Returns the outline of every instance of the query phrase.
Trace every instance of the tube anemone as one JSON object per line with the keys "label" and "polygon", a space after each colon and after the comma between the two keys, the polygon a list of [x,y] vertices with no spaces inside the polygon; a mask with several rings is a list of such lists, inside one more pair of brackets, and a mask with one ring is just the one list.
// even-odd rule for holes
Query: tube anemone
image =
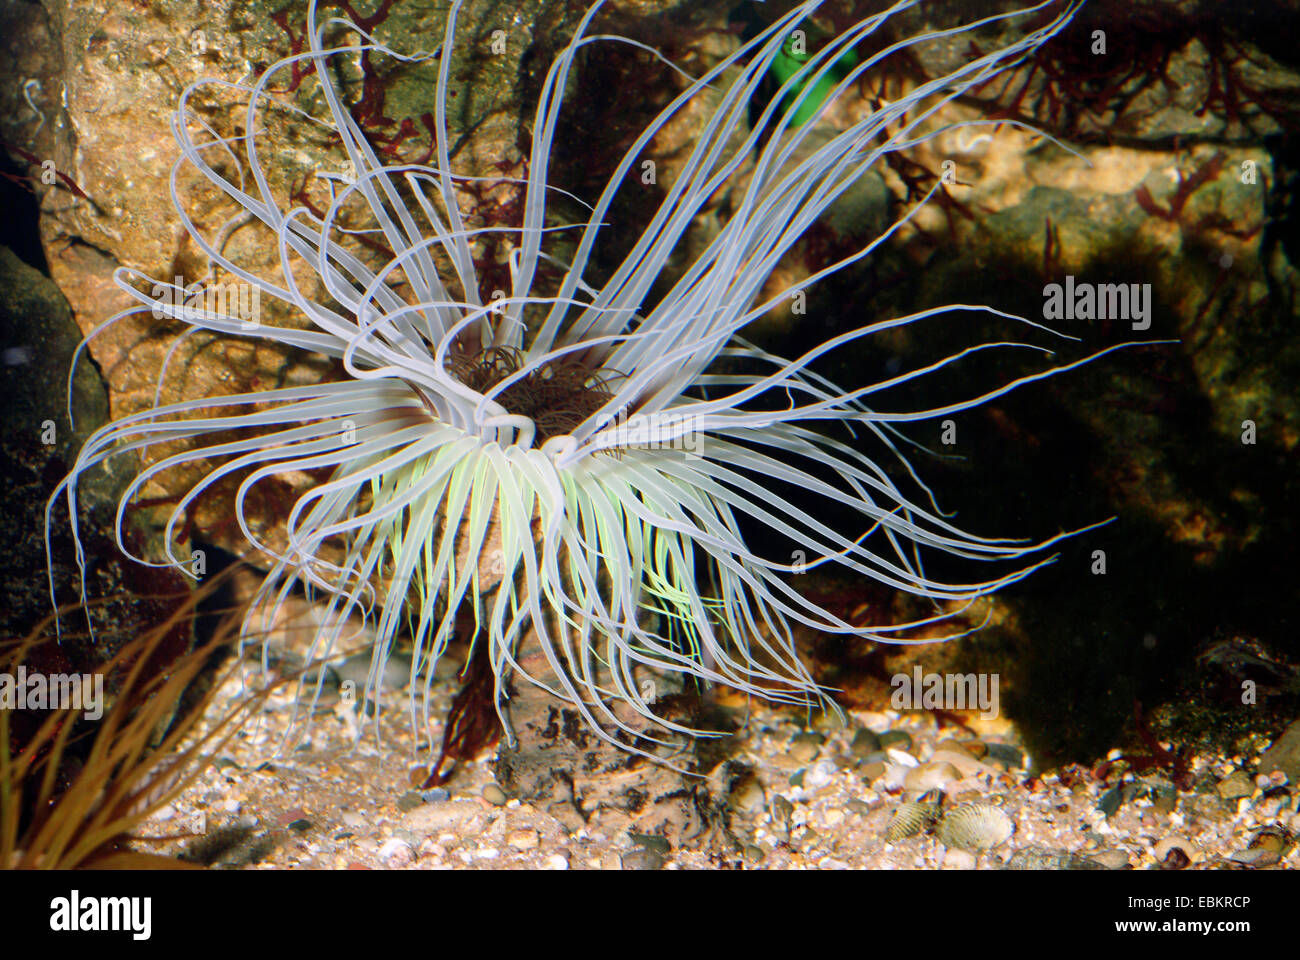
{"label": "tube anemone", "polygon": [[[243,534],[270,566],[248,615],[252,625],[300,588],[328,606],[310,656],[332,656],[353,616],[372,624],[376,638],[366,698],[375,696],[395,637],[410,631],[413,718],[422,687],[426,720],[433,665],[451,638],[456,611],[471,607],[495,672],[498,715],[525,636],[532,638],[550,674],[524,677],[573,707],[600,737],[627,749],[628,709],[663,732],[700,733],[656,714],[633,672],[643,666],[779,701],[805,703],[825,695],[794,652],[793,625],[886,642],[906,642],[911,623],[856,627],[804,597],[786,581],[800,567],[750,550],[741,528],[754,523],[801,543],[809,567],[827,563],[948,606],[932,623],[1049,563],[1052,543],[980,537],[956,527],[928,495],[910,499],[858,445],[830,438],[828,428],[857,427],[917,480],[901,449],[896,424],[950,415],[1088,360],[1049,368],[944,407],[884,413],[875,404],[890,389],[941,376],[950,365],[978,351],[1046,348],[988,342],[860,389],[842,390],[811,369],[821,357],[941,311],[986,311],[1043,331],[1041,325],[982,306],[950,305],[850,330],[791,360],[764,352],[740,338],[745,325],[802,289],[868,255],[916,211],[911,209],[864,249],[769,297],[761,295],[769,275],[805,231],[881,157],[934,135],[933,112],[1006,68],[1067,23],[1076,6],[1002,50],[979,57],[818,141],[800,111],[809,97],[822,112],[869,70],[907,48],[1031,11],[1004,14],[898,42],[857,63],[844,55],[916,0],[903,1],[842,33],[797,68],[751,125],[750,104],[787,38],[821,3],[809,0],[685,87],[636,138],[581,224],[552,223],[548,174],[564,92],[578,52],[591,43],[641,43],[587,33],[598,2],[548,69],[536,110],[519,227],[467,224],[457,194],[473,178],[452,168],[446,115],[459,2],[452,5],[439,51],[401,55],[344,20],[322,20],[309,4],[306,47],[245,86],[203,79],[186,89],[171,124],[181,155],[170,180],[174,203],[191,237],[216,269],[289,308],[297,321],[251,326],[232,312],[143,292],[144,275],[123,267],[116,280],[146,311],[221,335],[255,338],[333,358],[347,376],[328,382],[162,404],[113,422],[91,436],[61,489],[76,525],[77,476],[112,457],[137,457],[142,465],[116,510],[119,545],[127,506],[157,476],[200,463],[206,472],[180,499],[162,531],[167,563],[190,572],[174,546],[187,509],[219,479],[240,478],[233,511]],[[434,155],[428,164],[386,162],[368,142],[337,87],[331,60],[365,53],[438,62]],[[707,91],[716,103],[661,203],[622,262],[597,281],[587,276],[616,194],[649,141]],[[293,204],[272,190],[263,131],[272,110],[320,127],[354,174],[334,181],[327,211]],[[275,238],[280,270],[264,277],[225,251],[228,228],[211,237],[189,218],[177,184],[187,167]],[[245,511],[250,489],[277,476],[327,470],[330,476],[300,495],[284,519],[280,543],[254,532]],[[754,157],[730,219],[684,271],[668,265],[703,206]],[[304,64],[312,69],[329,115],[321,120],[268,91],[272,75]],[[510,290],[484,302],[473,250],[490,233],[509,240]],[[926,576],[921,558],[930,550],[1013,567],[975,583],[949,584]],[[244,103],[243,133],[218,137],[190,105],[200,95],[235,91]],[[820,515],[771,492],[775,480],[860,517],[860,531],[844,534]]]}

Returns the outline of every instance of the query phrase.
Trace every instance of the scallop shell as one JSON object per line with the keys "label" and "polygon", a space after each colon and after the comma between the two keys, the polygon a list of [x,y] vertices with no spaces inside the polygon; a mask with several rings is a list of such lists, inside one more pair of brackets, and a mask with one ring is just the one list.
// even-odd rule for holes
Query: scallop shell
{"label": "scallop shell", "polygon": [[905,801],[899,805],[887,823],[884,836],[886,842],[893,843],[918,834],[930,828],[937,818],[938,810],[937,804],[929,802]]}
{"label": "scallop shell", "polygon": [[975,851],[991,849],[1009,839],[1014,829],[1011,821],[1003,811],[992,805],[981,803],[971,803],[955,807],[945,815],[939,825],[938,838],[946,846]]}

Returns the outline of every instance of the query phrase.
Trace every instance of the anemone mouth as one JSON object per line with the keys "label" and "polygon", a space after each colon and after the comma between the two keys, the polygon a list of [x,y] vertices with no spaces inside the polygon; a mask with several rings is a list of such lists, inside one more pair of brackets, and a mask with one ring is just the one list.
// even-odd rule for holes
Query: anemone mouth
{"label": "anemone mouth", "polygon": [[445,363],[446,369],[470,389],[486,396],[506,380],[512,381],[493,394],[493,399],[513,415],[528,417],[535,424],[536,442],[567,435],[604,408],[616,395],[610,386],[623,375],[598,367],[586,359],[569,355],[530,365],[522,350],[507,346],[491,346],[477,350],[454,346]]}

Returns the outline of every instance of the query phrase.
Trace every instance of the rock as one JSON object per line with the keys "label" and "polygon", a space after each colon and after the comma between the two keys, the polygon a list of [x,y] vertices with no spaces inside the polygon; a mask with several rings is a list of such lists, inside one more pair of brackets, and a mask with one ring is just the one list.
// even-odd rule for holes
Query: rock
{"label": "rock", "polygon": [[1226,857],[1229,861],[1253,868],[1272,866],[1280,861],[1281,857],[1276,851],[1263,848],[1255,848],[1244,851],[1235,852]]}
{"label": "rock", "polygon": [[508,845],[521,852],[536,849],[540,844],[539,836],[536,830],[530,829],[521,829],[510,832],[506,838]]}
{"label": "rock", "polygon": [[1240,798],[1252,796],[1255,791],[1255,786],[1251,778],[1243,771],[1238,768],[1217,784],[1216,791],[1221,798],[1227,802],[1235,801]]}
{"label": "rock", "polygon": [[419,791],[411,790],[402,794],[398,799],[396,805],[399,811],[404,813],[423,805],[425,802]]}
{"label": "rock", "polygon": [[1007,862],[1004,869],[1013,870],[1096,870],[1107,869],[1102,864],[1065,850],[1055,850],[1032,847],[1016,851]]}
{"label": "rock", "polygon": [[951,751],[977,759],[974,750],[969,745],[969,743],[978,743],[978,741],[973,741],[966,743],[949,738],[945,738],[936,743],[934,748],[936,752],[943,751]]}
{"label": "rock", "polygon": [[864,760],[873,754],[881,750],[880,740],[874,732],[866,728],[860,728],[854,735],[850,748],[851,755]]}
{"label": "rock", "polygon": [[763,810],[765,803],[765,797],[762,785],[757,777],[750,776],[741,781],[729,794],[729,801],[732,808],[748,815],[755,815]]}
{"label": "rock", "polygon": [[837,772],[837,768],[833,763],[822,761],[811,766],[805,773],[803,784],[805,789],[812,791],[820,789],[833,781]]}
{"label": "rock", "polygon": [[996,763],[1007,769],[1020,769],[1025,767],[1025,754],[1018,748],[1009,744],[993,742],[986,744],[986,762],[991,763]]}
{"label": "rock", "polygon": [[492,805],[501,806],[507,802],[507,798],[505,793],[499,785],[495,783],[488,783],[483,788],[481,794],[482,798]]}
{"label": "rock", "polygon": [[414,854],[410,845],[405,841],[397,837],[391,837],[379,848],[378,857],[390,868],[397,868],[410,865],[414,859]]}
{"label": "rock", "polygon": [[409,811],[402,817],[401,824],[407,829],[418,835],[425,835],[448,831],[459,833],[473,832],[472,827],[476,822],[485,816],[480,805],[476,801],[461,799],[455,801],[433,804],[424,804]]}
{"label": "rock", "polygon": [[795,735],[792,740],[789,752],[790,756],[800,763],[807,763],[816,757],[826,739],[822,734],[814,732],[806,732]]}
{"label": "rock", "polygon": [[[1130,865],[1129,853],[1121,849],[1108,849],[1092,854],[1091,861],[1095,864],[1111,870],[1127,869]],[[1089,869],[1088,866],[1082,869]]]}
{"label": "rock", "polygon": [[962,773],[951,763],[945,762],[929,762],[908,771],[904,778],[903,784],[905,789],[919,794],[934,789],[943,789],[949,784],[962,778]]}
{"label": "rock", "polygon": [[[0,247],[0,394],[4,399],[4,415],[0,422],[0,528],[5,534],[5,549],[0,552],[0,583],[4,583],[5,601],[0,611],[0,637],[22,637],[52,611],[45,559],[45,503],[72,464],[85,437],[108,418],[107,393],[95,367],[84,354],[78,366],[71,397],[76,429],[68,422],[68,371],[81,336],[62,291],[46,276],[24,262],[6,247]],[[78,486],[83,508],[81,536],[88,568],[96,569],[106,562],[114,564],[109,590],[125,586],[122,575],[142,575],[145,569],[121,568],[112,536],[99,533],[113,519],[109,509],[122,482],[126,457],[115,459],[104,469],[89,471]],[[79,598],[79,574],[65,509],[60,504],[51,519],[57,602],[70,604]],[[98,640],[101,648],[63,641],[64,653],[71,653],[76,672],[88,671],[104,660],[103,650],[111,650],[148,628],[137,613],[112,626],[96,615],[96,633],[111,627],[113,633]],[[178,577],[177,590],[187,590],[186,578]],[[162,593],[157,587],[140,592]]]}
{"label": "rock", "polygon": [[959,751],[947,750],[936,750],[930,759],[930,763],[946,763],[956,768],[960,773],[962,777],[974,777],[984,774],[994,774],[998,772],[997,768],[987,765],[976,759],[963,750]]}
{"label": "rock", "polygon": [[639,849],[622,855],[620,862],[623,870],[658,870],[663,868],[665,861],[664,855],[657,850]]}
{"label": "rock", "polygon": [[887,750],[891,747],[903,751],[910,751],[913,743],[911,736],[906,731],[896,730],[890,730],[878,736],[879,748]]}
{"label": "rock", "polygon": [[784,824],[787,831],[790,826],[794,810],[793,803],[786,797],[780,794],[773,796],[772,804],[773,820],[777,823]]}
{"label": "rock", "polygon": [[941,869],[948,870],[971,870],[976,868],[976,859],[975,855],[965,850],[953,847],[945,850],[941,864]]}
{"label": "rock", "polygon": [[872,783],[884,776],[887,770],[887,764],[881,761],[875,761],[865,764],[860,768],[861,776],[864,782],[868,783]]}
{"label": "rock", "polygon": [[1260,757],[1259,769],[1261,773],[1271,774],[1277,771],[1284,773],[1290,783],[1300,783],[1300,719],[1290,724]]}
{"label": "rock", "polygon": [[665,856],[669,854],[672,848],[669,840],[666,837],[629,832],[628,836],[630,840],[643,849],[655,851]]}

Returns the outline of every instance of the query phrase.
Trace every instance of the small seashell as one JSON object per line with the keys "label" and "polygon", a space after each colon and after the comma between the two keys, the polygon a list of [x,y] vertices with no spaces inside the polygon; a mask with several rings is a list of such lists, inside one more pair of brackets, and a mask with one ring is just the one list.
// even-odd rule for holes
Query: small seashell
{"label": "small seashell", "polygon": [[992,848],[1008,840],[1014,829],[1011,821],[1003,811],[992,805],[981,803],[970,803],[955,807],[945,815],[939,825],[938,836],[941,842],[948,846],[969,850],[986,850]]}
{"label": "small seashell", "polygon": [[1248,846],[1253,849],[1258,848],[1264,848],[1280,854],[1285,852],[1289,844],[1289,838],[1285,832],[1274,828],[1265,828],[1257,833]]}
{"label": "small seashell", "polygon": [[1182,869],[1200,859],[1200,851],[1198,846],[1189,839],[1173,836],[1167,836],[1158,841],[1153,851],[1156,861],[1168,869]]}
{"label": "small seashell", "polygon": [[887,823],[884,837],[887,843],[894,843],[906,838],[919,834],[929,829],[937,819],[938,807],[935,803],[912,801],[905,801],[899,805]]}
{"label": "small seashell", "polygon": [[825,761],[821,761],[808,768],[805,774],[803,786],[810,791],[818,790],[832,782],[837,771],[835,765]]}

